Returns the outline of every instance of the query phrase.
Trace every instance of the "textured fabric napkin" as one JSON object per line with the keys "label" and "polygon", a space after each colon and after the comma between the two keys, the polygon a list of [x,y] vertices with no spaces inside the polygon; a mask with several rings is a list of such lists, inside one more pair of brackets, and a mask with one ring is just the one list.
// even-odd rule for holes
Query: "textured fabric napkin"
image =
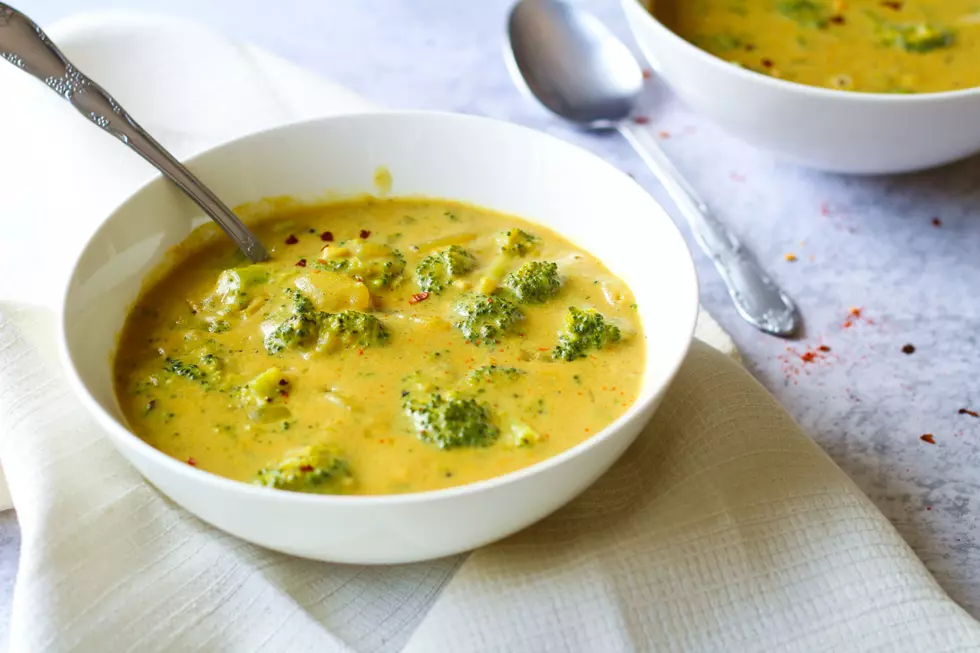
{"label": "textured fabric napkin", "polygon": [[[883,516],[742,368],[716,350],[697,341],[655,420],[616,466],[574,503],[516,536],[466,556],[397,567],[355,567],[311,562],[267,552],[215,531],[164,499],[121,459],[68,390],[54,353],[55,323],[48,311],[10,302],[0,304],[0,451],[22,528],[22,551],[10,628],[10,651],[454,651],[821,650],[944,651],[980,649],[980,627],[946,596]],[[80,67],[109,88],[159,138],[182,157],[240,133],[304,117],[361,109],[363,100],[252,48],[236,45],[191,24],[141,18],[93,16],[48,30]],[[5,118],[20,126],[2,144],[21,161],[4,192],[1,227],[16,239],[0,242],[0,281],[16,271],[18,284],[0,288],[0,297],[50,301],[65,271],[54,259],[72,260],[77,239],[150,172],[140,161],[85,125],[46,91],[0,69]],[[42,238],[53,269],[26,284],[37,260],[18,243]],[[37,150],[37,132],[61,142],[61,157]],[[233,107],[214,74],[219,71],[235,94]],[[720,331],[701,331],[724,348],[731,345]],[[70,238],[50,239],[54,229]]]}

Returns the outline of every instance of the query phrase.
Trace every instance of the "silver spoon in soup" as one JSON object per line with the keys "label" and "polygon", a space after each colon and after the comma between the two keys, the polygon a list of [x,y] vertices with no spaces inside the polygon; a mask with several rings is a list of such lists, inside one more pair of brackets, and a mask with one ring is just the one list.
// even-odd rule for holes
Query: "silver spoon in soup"
{"label": "silver spoon in soup", "polygon": [[269,259],[269,253],[256,237],[217,196],[150,135],[104,90],[71,64],[58,48],[31,19],[8,5],[0,2],[0,57],[43,82],[94,124],[117,138],[140,155],[173,182],[225,231],[251,261],[260,262]]}
{"label": "silver spoon in soup", "polygon": [[630,121],[643,87],[643,72],[629,50],[594,16],[560,0],[520,0],[509,16],[508,31],[513,76],[547,109],[565,119],[592,129],[617,129],[641,156],[669,193],[679,212],[687,221],[699,246],[712,260],[725,283],[732,301],[743,318],[758,329],[777,336],[788,337],[797,334],[800,320],[794,304],[767,275],[731,231],[714,215],[668,158],[648,130]]}

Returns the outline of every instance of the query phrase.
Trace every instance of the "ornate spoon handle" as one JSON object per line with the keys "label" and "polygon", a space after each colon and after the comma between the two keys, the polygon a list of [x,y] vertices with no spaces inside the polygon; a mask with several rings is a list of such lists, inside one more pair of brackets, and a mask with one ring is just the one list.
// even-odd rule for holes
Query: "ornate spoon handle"
{"label": "ornate spoon handle", "polygon": [[733,233],[715,216],[673,165],[647,130],[624,124],[619,130],[641,156],[662,183],[689,224],[695,238],[701,248],[712,260],[726,285],[730,297],[742,317],[762,331],[781,337],[791,337],[798,332],[800,319],[796,307],[790,299],[762,269]]}
{"label": "ornate spoon handle", "polygon": [[0,2],[0,57],[42,81],[93,123],[131,148],[172,181],[217,223],[254,263],[269,259],[268,251],[220,199],[142,128],[108,93],[73,66],[57,47],[31,19],[8,5]]}

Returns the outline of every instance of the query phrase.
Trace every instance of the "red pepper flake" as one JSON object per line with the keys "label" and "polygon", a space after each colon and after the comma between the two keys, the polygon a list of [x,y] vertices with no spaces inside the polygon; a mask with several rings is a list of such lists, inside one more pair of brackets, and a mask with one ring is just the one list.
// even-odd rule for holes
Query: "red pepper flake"
{"label": "red pepper flake", "polygon": [[290,234],[285,241],[285,244],[290,245],[292,245],[298,243],[298,239],[295,234]]}
{"label": "red pepper flake", "polygon": [[822,352],[830,352],[831,350],[830,346],[825,345],[821,345],[817,348]]}
{"label": "red pepper flake", "polygon": [[669,132],[665,130],[659,132],[658,135],[661,139],[669,139],[671,136],[670,132]]}
{"label": "red pepper flake", "polygon": [[650,79],[652,76],[652,71],[649,69],[643,69],[642,71],[642,75],[644,79]]}
{"label": "red pepper flake", "polygon": [[288,399],[289,397],[289,392],[285,390],[280,390],[280,396],[285,399]]}
{"label": "red pepper flake", "polygon": [[646,116],[633,116],[633,122],[640,125],[650,124],[650,118]]}
{"label": "red pepper flake", "polygon": [[305,258],[298,260],[295,265],[298,267],[306,267],[307,265],[307,260]]}
{"label": "red pepper flake", "polygon": [[791,253],[788,253],[784,254],[784,259],[788,262],[795,262],[799,259],[798,258],[795,254]]}
{"label": "red pepper flake", "polygon": [[358,349],[358,355],[362,355],[364,354],[364,350],[362,349]]}
{"label": "red pepper flake", "polygon": [[800,355],[800,359],[805,363],[810,363],[817,359],[817,355],[814,351],[808,351]]}
{"label": "red pepper flake", "polygon": [[980,418],[980,414],[976,411],[966,408],[962,408],[958,410],[958,414],[964,415],[968,415],[975,418]]}
{"label": "red pepper flake", "polygon": [[189,465],[193,467],[197,467],[197,462],[195,458],[193,457],[189,457],[186,462]]}
{"label": "red pepper flake", "polygon": [[278,384],[281,386],[283,386],[288,385],[289,381],[284,378],[283,378],[279,380]]}
{"label": "red pepper flake", "polygon": [[361,229],[359,233],[359,237],[362,239],[366,239],[370,237],[371,233],[369,230]]}
{"label": "red pepper flake", "polygon": [[911,344],[907,344],[903,346],[901,350],[903,354],[909,355],[913,354],[916,350],[916,348]]}
{"label": "red pepper flake", "polygon": [[413,305],[429,298],[431,292],[426,291],[418,293],[412,295],[409,300],[409,304]]}
{"label": "red pepper flake", "polygon": [[942,226],[942,222],[940,218],[938,217],[933,217],[931,221],[932,226],[939,228]]}
{"label": "red pepper flake", "polygon": [[774,63],[771,59],[767,58],[763,58],[761,61],[762,66],[765,68],[769,69],[773,67]]}
{"label": "red pepper flake", "polygon": [[325,242],[333,242],[334,238],[333,234],[329,231],[325,231],[320,234],[320,239]]}
{"label": "red pepper flake", "polygon": [[846,20],[843,15],[835,15],[830,17],[829,22],[839,25],[845,24]]}
{"label": "red pepper flake", "polygon": [[853,317],[860,318],[862,315],[862,310],[864,309],[857,307],[852,307],[849,312]]}
{"label": "red pepper flake", "polygon": [[314,467],[312,465],[308,464],[302,464],[299,469],[304,472],[309,472],[313,471]]}
{"label": "red pepper flake", "polygon": [[902,3],[895,1],[883,1],[878,4],[884,7],[891,9],[895,11],[900,11],[902,8]]}
{"label": "red pepper flake", "polygon": [[925,434],[923,434],[920,438],[921,440],[930,444],[936,444],[934,438],[933,434],[929,433]]}

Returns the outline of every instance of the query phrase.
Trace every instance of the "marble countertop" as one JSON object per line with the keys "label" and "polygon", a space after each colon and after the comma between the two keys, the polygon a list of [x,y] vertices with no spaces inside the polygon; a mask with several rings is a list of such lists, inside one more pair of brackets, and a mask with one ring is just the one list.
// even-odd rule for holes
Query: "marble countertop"
{"label": "marble countertop", "polygon": [[[980,500],[980,420],[959,409],[980,409],[980,185],[980,158],[917,175],[869,178],[842,177],[796,168],[732,139],[654,87],[648,97],[651,121],[665,137],[663,144],[689,178],[800,305],[807,327],[806,338],[793,344],[759,334],[739,319],[708,259],[695,252],[705,306],[734,337],[748,367],[889,518],[952,597],[980,618],[980,541],[976,527]],[[627,145],[615,135],[593,136],[561,124],[520,95],[508,77],[502,58],[502,29],[510,0],[411,0],[337,0],[327,3],[281,0],[273,5],[257,0],[169,0],[165,10],[204,22],[239,39],[251,41],[346,85],[377,102],[390,107],[442,109],[502,118],[558,135],[599,153],[636,177],[669,207],[669,200]],[[154,0],[23,0],[17,5],[43,25],[81,10],[111,7],[160,11]],[[15,520],[8,514],[0,523],[0,601],[11,594],[19,540]],[[620,34],[629,36],[615,0],[581,0]],[[804,354],[821,345],[830,348],[806,363]],[[934,445],[920,438],[933,433]]]}

